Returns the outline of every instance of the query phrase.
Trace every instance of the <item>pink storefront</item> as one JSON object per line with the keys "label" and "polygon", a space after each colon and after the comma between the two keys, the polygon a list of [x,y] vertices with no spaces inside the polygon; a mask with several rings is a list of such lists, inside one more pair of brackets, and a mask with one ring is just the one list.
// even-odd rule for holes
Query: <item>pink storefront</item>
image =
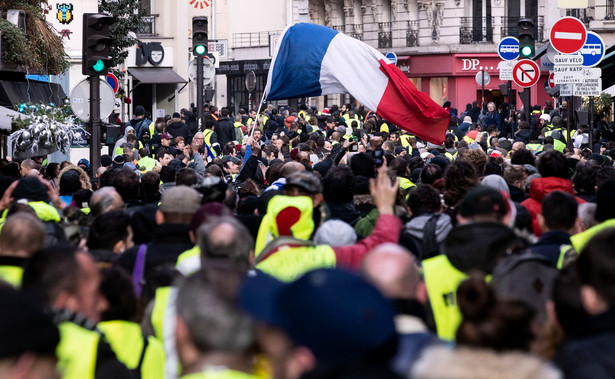
{"label": "pink storefront", "polygon": [[[475,77],[483,68],[491,77],[489,84],[485,85],[485,102],[493,101],[498,105],[508,100],[502,93],[498,86],[506,82],[499,79],[498,64],[503,60],[496,54],[443,54],[441,55],[420,55],[407,57],[399,57],[397,65],[421,91],[428,93],[435,101],[441,104],[447,100],[462,113],[466,104],[476,100],[480,103],[481,99],[481,86],[477,84]],[[546,94],[544,83],[548,76],[548,71],[543,71],[537,84],[531,88],[531,104],[539,104],[543,106],[550,97]],[[518,95],[523,89],[512,82],[512,92],[516,98],[517,109],[523,105]]]}

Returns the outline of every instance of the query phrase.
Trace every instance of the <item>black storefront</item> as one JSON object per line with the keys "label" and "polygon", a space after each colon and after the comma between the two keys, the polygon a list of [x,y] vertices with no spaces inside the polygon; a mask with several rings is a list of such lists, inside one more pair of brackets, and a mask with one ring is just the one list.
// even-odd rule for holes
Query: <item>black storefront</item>
{"label": "black storefront", "polygon": [[[227,91],[228,105],[237,111],[241,108],[255,108],[262,97],[266,84],[268,71],[271,63],[270,59],[264,60],[234,61],[221,62],[219,68],[216,69],[216,75],[227,75]],[[254,84],[254,90],[248,91],[246,84],[246,77],[252,76]]]}
{"label": "black storefront", "polygon": [[[252,108],[256,108],[262,97],[267,81],[267,77],[271,62],[270,58],[261,60],[255,60],[233,61],[220,62],[220,66],[216,70],[217,75],[227,75],[227,91],[228,105],[237,111],[241,108],[247,109]],[[287,101],[274,101],[270,102],[276,107],[286,105],[296,108],[301,99],[291,99]],[[248,92],[246,82],[251,80],[254,84],[254,90]]]}

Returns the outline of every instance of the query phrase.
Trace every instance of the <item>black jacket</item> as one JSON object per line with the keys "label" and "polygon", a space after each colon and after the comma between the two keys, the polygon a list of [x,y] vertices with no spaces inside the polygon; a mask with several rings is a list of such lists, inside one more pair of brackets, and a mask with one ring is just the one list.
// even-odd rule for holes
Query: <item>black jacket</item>
{"label": "black jacket", "polygon": [[445,242],[445,253],[451,264],[460,271],[467,273],[473,270],[478,270],[490,275],[498,261],[511,252],[517,252],[527,248],[527,242],[516,235],[512,229],[500,223],[488,222],[478,222],[455,226],[449,234]]}
{"label": "black jacket", "polygon": [[[190,239],[188,226],[181,224],[163,224],[157,226],[153,239],[147,246],[145,261],[145,277],[149,276],[159,267],[167,265],[174,266],[179,255],[185,251],[191,249],[193,245]],[[136,258],[140,245],[137,244],[120,255],[118,264],[132,274],[135,264]]]}
{"label": "black jacket", "polygon": [[552,231],[543,234],[537,242],[530,247],[531,253],[540,255],[546,258],[556,267],[559,259],[562,245],[571,245],[570,236],[569,234],[563,231]]}
{"label": "black jacket", "polygon": [[589,318],[582,327],[572,334],[556,356],[555,362],[562,371],[565,379],[583,379],[587,378],[600,379],[615,378],[615,307],[611,307],[609,310],[602,314]]}
{"label": "black jacket", "polygon": [[180,136],[184,138],[187,146],[191,141],[192,135],[188,126],[179,118],[173,118],[167,122],[167,126],[166,130],[173,138],[180,137]]}
{"label": "black jacket", "polygon": [[473,107],[467,112],[467,116],[470,116],[472,120],[473,123],[476,123],[480,114],[481,110],[479,107]]}
{"label": "black jacket", "polygon": [[522,189],[513,185],[509,184],[508,185],[508,186],[510,194],[510,198],[513,202],[520,203],[526,200],[528,197]]}
{"label": "black jacket", "polygon": [[235,137],[234,125],[228,117],[220,117],[218,121],[216,121],[214,129],[217,135],[217,140],[221,147],[225,146],[229,142],[234,141]]}

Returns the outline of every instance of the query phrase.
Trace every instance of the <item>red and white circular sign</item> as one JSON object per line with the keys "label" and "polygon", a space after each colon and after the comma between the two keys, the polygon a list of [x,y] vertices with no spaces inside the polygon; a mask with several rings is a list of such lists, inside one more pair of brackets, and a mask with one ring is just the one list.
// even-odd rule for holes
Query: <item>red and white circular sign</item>
{"label": "red and white circular sign", "polygon": [[584,24],[579,19],[572,17],[564,17],[555,23],[551,29],[550,38],[551,44],[555,50],[562,54],[572,54],[580,50],[586,42],[587,32]]}
{"label": "red and white circular sign", "polygon": [[550,72],[548,79],[548,85],[551,89],[555,87],[554,76],[554,72]]}
{"label": "red and white circular sign", "polygon": [[540,75],[540,69],[537,63],[532,60],[528,59],[524,59],[519,61],[513,68],[513,81],[519,86],[523,88],[527,88],[533,86],[538,82]]}

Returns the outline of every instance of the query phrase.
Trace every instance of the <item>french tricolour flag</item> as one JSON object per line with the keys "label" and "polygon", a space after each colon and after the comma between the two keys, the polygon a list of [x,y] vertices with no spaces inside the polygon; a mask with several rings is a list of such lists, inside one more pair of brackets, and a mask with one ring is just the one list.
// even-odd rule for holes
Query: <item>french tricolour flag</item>
{"label": "french tricolour flag", "polygon": [[444,141],[450,118],[449,113],[436,103],[426,94],[417,90],[410,80],[394,65],[389,62],[379,51],[364,43],[327,27],[306,23],[299,23],[288,27],[284,31],[273,58],[265,91],[267,100],[275,100],[343,93],[349,93],[361,103],[388,121],[426,141],[439,144]]}

